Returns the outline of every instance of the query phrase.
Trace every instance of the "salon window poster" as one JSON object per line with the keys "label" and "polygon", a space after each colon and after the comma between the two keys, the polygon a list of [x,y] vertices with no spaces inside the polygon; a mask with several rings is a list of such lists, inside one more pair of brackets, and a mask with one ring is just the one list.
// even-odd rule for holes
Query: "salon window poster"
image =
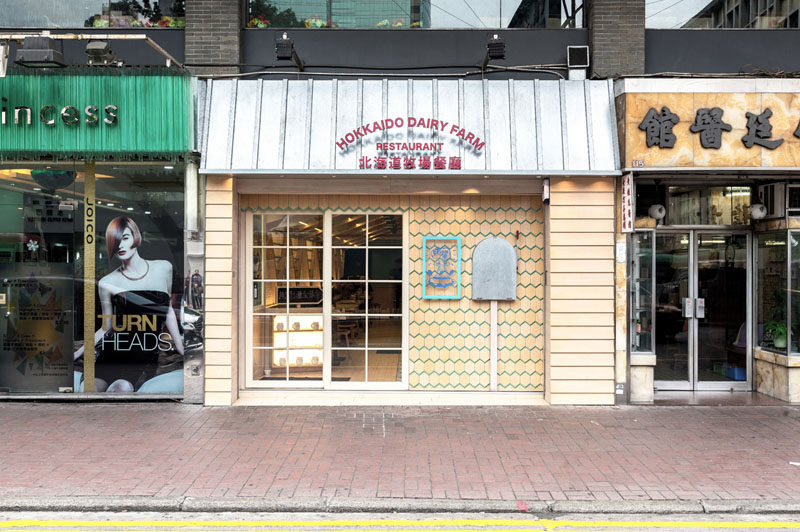
{"label": "salon window poster", "polygon": [[[10,391],[25,392],[57,391],[61,388],[69,388],[73,385],[72,364],[69,348],[72,344],[73,330],[71,306],[73,294],[72,280],[73,270],[71,264],[49,264],[43,263],[0,263],[0,291],[5,315],[0,320],[0,387]],[[37,240],[31,236],[28,247],[33,250],[36,246]]]}
{"label": "salon window poster", "polygon": [[[194,313],[184,298],[184,259],[181,209],[173,213],[179,203],[175,205],[150,204],[148,214],[124,213],[117,209],[97,209],[96,276],[95,391],[99,393],[126,393],[183,394],[183,361],[187,348],[197,348],[202,345]],[[75,351],[76,373],[82,373],[83,346]],[[76,378],[77,391],[82,391],[84,387],[82,376]]]}

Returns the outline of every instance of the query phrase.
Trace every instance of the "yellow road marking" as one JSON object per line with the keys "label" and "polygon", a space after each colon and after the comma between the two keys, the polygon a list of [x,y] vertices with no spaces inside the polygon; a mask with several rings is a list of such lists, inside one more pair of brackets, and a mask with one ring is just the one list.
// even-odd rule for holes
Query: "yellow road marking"
{"label": "yellow road marking", "polygon": [[[366,530],[374,530],[385,525],[374,525],[371,527],[352,528],[356,523],[351,522],[346,525],[338,525],[332,528],[324,524],[307,525],[308,528],[296,529],[291,529],[281,528],[279,532],[320,532],[324,530],[328,530],[336,532],[363,532]],[[541,532],[547,528],[535,521],[536,528],[504,528],[481,526],[478,528],[465,528],[461,527],[453,528],[447,528],[445,532],[475,531],[486,532]],[[122,531],[118,529],[109,529],[87,528],[84,532],[165,532],[169,529],[163,529],[145,530],[137,528],[133,525],[133,529],[129,531]],[[432,532],[430,528],[420,529],[402,529],[392,528],[384,532]],[[4,529],[4,532],[32,532],[35,530],[40,530],[44,527],[37,527],[34,528]],[[268,532],[269,529],[258,528],[254,529],[238,528],[232,532]],[[70,529],[70,532],[78,532],[85,529]],[[311,526],[316,530],[310,531]],[[227,525],[232,527],[237,525]]]}
{"label": "yellow road marking", "polygon": [[[238,532],[263,532],[263,528],[279,528],[283,532],[302,532],[302,528],[330,529],[339,532],[361,532],[366,528],[386,528],[407,526],[428,527],[419,529],[394,529],[387,532],[431,532],[430,527],[447,528],[451,531],[467,530],[462,527],[482,527],[482,531],[499,530],[506,532],[540,532],[544,529],[550,531],[570,527],[591,528],[658,529],[662,532],[666,529],[684,530],[688,528],[781,529],[800,529],[799,522],[730,521],[651,521],[569,520],[537,519],[532,515],[527,519],[521,515],[520,519],[512,520],[505,519],[407,520],[250,520],[195,520],[177,521],[155,520],[12,520],[0,522],[2,532],[29,532],[42,528],[59,528],[84,529],[88,532],[121,532],[112,528],[133,528],[135,532],[165,532],[162,528],[216,528],[227,527],[238,528]],[[143,530],[142,527],[151,527],[155,530]],[[522,524],[532,528],[518,528]]]}
{"label": "yellow road marking", "polygon": [[[581,522],[583,526],[593,527],[593,531],[574,528],[575,524],[565,521],[561,521],[553,524],[543,524],[538,528],[518,529],[496,528],[481,528],[477,529],[453,528],[445,529],[444,532],[474,532],[478,530],[482,532],[551,532],[561,530],[565,532],[635,532],[649,529],[646,527],[638,527],[615,530],[606,528],[601,524]],[[363,532],[367,530],[377,530],[379,529],[363,528],[352,529],[342,528],[317,528],[313,531],[302,529],[295,530],[289,529],[282,529],[283,532]],[[784,526],[787,523],[740,523],[751,529],[776,529],[797,528]],[[430,529],[394,529],[385,532],[430,532]],[[74,529],[69,532],[121,532],[118,530],[112,530],[106,531],[95,529]],[[674,531],[686,530],[682,523],[674,523]],[[21,529],[10,529],[14,532],[30,532],[37,529],[23,528]],[[264,532],[263,529],[248,530],[244,529],[239,529],[234,532]],[[137,532],[165,532],[165,530],[143,531],[139,529],[133,529]],[[671,532],[671,529],[658,528],[659,532]],[[711,524],[719,526],[718,522]],[[771,526],[758,526],[767,524]],[[564,530],[567,526],[570,530]],[[706,528],[716,528],[712,526]]]}
{"label": "yellow road marking", "polygon": [[[106,521],[98,520],[12,520],[0,522],[1,528],[38,526],[47,527],[68,527],[72,526],[105,527],[166,527],[170,526],[181,527],[328,527],[355,526],[384,526],[388,527],[399,526],[448,526],[452,527],[463,526],[487,526],[510,527],[519,526],[524,519],[511,520],[471,519],[449,520],[398,520],[251,520],[197,520],[175,521],[153,520],[110,520]],[[541,522],[531,515],[528,521],[537,523]]]}

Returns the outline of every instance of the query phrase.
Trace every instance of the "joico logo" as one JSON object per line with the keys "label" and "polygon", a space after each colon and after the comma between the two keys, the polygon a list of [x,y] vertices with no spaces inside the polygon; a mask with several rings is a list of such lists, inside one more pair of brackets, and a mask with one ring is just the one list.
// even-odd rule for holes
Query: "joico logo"
{"label": "joico logo", "polygon": [[[39,120],[47,126],[55,127],[58,117],[66,126],[76,126],[80,124],[83,116],[83,123],[92,126],[100,123],[100,108],[93,105],[85,106],[82,116],[78,108],[70,105],[59,108],[52,105],[44,105],[39,110]],[[26,106],[19,106],[9,107],[7,98],[1,97],[0,101],[3,105],[0,109],[0,125],[5,125],[9,123],[31,125],[33,118],[33,108]],[[111,126],[117,123],[119,110],[116,105],[106,105],[103,109],[102,123]]]}

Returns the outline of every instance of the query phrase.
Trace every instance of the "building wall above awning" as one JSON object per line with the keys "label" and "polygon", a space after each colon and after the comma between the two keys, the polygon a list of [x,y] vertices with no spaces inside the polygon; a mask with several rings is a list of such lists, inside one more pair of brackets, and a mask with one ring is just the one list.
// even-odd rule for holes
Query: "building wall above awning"
{"label": "building wall above awning", "polygon": [[[207,174],[263,174],[272,173],[309,174],[448,174],[549,175],[565,174],[619,175],[619,158],[612,81],[440,80],[215,80],[199,85],[198,103],[202,158],[201,172]],[[400,169],[376,169],[377,158],[390,155],[414,157],[414,168],[407,168],[405,159]],[[444,156],[448,169],[419,168],[424,156]],[[384,143],[396,143],[392,153],[380,150]],[[393,126],[400,118],[403,126]]]}

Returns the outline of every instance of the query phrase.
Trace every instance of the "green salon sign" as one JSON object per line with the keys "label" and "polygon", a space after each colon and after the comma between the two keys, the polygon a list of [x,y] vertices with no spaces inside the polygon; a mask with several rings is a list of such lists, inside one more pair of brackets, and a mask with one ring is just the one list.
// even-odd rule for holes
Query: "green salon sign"
{"label": "green salon sign", "polygon": [[192,145],[191,77],[167,69],[111,68],[81,68],[36,70],[28,69],[12,69],[0,82],[0,160],[55,158],[135,160],[143,158],[172,158],[189,153]]}

